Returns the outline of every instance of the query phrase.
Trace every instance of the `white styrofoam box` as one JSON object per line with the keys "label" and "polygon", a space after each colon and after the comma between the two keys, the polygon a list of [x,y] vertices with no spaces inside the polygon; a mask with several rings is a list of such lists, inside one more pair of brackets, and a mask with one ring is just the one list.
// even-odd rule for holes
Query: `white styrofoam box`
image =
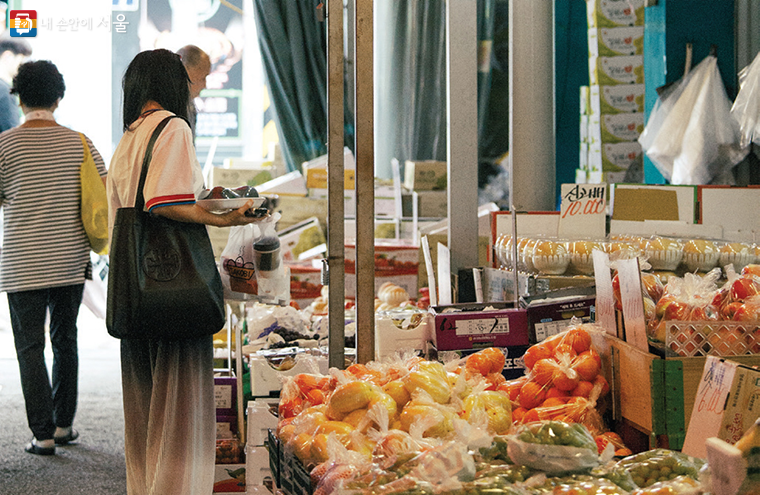
{"label": "white styrofoam box", "polygon": [[589,94],[591,113],[596,115],[601,114],[612,114],[624,112],[644,112],[645,84],[623,84],[621,85],[594,85],[590,87]]}
{"label": "white styrofoam box", "polygon": [[409,351],[414,350],[424,353],[427,347],[427,343],[433,341],[433,322],[430,313],[404,311],[398,312],[381,312],[375,316],[375,359],[380,359],[392,356],[398,351]]}
{"label": "white styrofoam box", "polygon": [[589,56],[612,56],[639,55],[643,54],[643,46],[644,26],[636,26],[634,27],[596,28],[589,28],[588,33]]}
{"label": "white styrofoam box", "polygon": [[588,177],[588,172],[587,170],[579,168],[575,170],[576,173],[575,178],[575,183],[579,184],[583,184],[587,183]]}
{"label": "white styrofoam box", "polygon": [[644,84],[644,74],[643,55],[631,55],[633,56],[595,57],[589,57],[589,79],[591,85]]}
{"label": "white styrofoam box", "polygon": [[313,373],[316,371],[322,374],[327,374],[329,369],[328,361],[327,357],[306,355],[304,353],[296,355],[295,364],[291,369],[283,371],[276,370],[270,366],[266,358],[256,354],[250,354],[250,368],[251,392],[254,397],[268,397],[270,393],[280,391],[282,387],[282,378],[297,375],[301,373]]}
{"label": "white styrofoam box", "polygon": [[307,196],[307,191],[305,179],[300,171],[293,171],[286,174],[284,174],[257,186],[256,188],[259,194],[273,194],[282,195]]}
{"label": "white styrofoam box", "polygon": [[263,485],[266,477],[272,477],[269,461],[269,452],[267,448],[263,446],[249,446],[246,446],[246,492],[249,486],[254,486]]}
{"label": "white styrofoam box", "polygon": [[272,401],[267,399],[259,399],[249,401],[247,407],[247,446],[263,446],[268,436],[268,429],[276,429],[278,422],[278,418],[270,411],[269,404],[278,404],[277,400]]}

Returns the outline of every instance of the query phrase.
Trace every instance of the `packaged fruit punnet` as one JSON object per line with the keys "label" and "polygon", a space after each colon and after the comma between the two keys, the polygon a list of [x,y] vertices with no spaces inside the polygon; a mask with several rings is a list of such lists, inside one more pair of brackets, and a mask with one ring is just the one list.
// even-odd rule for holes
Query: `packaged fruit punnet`
{"label": "packaged fruit punnet", "polygon": [[584,426],[576,423],[567,423],[560,421],[540,421],[516,426],[509,436],[508,451],[510,457],[515,464],[522,465],[551,474],[567,473],[581,471],[593,468],[601,464],[594,438]]}

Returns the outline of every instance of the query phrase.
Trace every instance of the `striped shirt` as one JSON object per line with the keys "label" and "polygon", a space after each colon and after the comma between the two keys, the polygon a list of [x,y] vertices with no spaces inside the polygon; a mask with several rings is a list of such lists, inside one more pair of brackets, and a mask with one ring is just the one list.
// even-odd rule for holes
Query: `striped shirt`
{"label": "striped shirt", "polygon": [[[18,127],[0,134],[0,199],[2,203],[4,226],[3,244],[0,253],[0,291],[13,292],[82,284],[90,261],[90,248],[80,215],[81,200],[80,169],[85,154],[78,132],[62,126],[46,127]],[[86,139],[101,176],[106,174],[104,161],[89,139]]]}

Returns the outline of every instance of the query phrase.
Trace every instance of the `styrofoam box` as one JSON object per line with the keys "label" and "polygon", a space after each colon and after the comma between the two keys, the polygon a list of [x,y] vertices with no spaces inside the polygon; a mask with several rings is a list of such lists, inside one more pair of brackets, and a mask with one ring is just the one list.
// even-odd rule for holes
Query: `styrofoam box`
{"label": "styrofoam box", "polygon": [[247,445],[252,447],[263,446],[267,438],[269,429],[275,429],[278,423],[278,419],[269,409],[270,404],[277,404],[278,401],[273,401],[265,399],[257,399],[254,401],[249,401],[247,408]]}
{"label": "styrofoam box", "polygon": [[329,369],[328,361],[327,357],[319,356],[306,356],[302,354],[298,354],[295,359],[295,365],[290,370],[282,371],[277,371],[270,366],[266,358],[251,353],[250,366],[251,392],[254,397],[265,397],[274,392],[279,392],[282,387],[281,379],[284,377],[293,376],[303,373],[313,373],[312,365],[306,364],[311,360],[315,360],[318,367],[318,373],[327,374]]}
{"label": "styrofoam box", "polygon": [[414,350],[424,352],[427,347],[427,343],[433,340],[433,322],[431,313],[412,313],[420,316],[420,322],[415,326],[411,326],[406,329],[399,328],[394,322],[412,316],[411,312],[405,311],[396,313],[386,312],[376,315],[375,320],[375,359],[380,359],[394,355],[398,351],[407,351]]}
{"label": "styrofoam box", "polygon": [[251,486],[263,486],[266,477],[272,478],[272,474],[269,464],[269,453],[266,447],[262,446],[246,446],[246,490]]}

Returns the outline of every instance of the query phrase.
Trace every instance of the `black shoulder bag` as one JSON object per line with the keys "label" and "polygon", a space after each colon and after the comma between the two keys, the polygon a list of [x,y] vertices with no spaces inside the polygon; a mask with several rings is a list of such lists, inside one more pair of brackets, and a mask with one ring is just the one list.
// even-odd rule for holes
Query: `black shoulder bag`
{"label": "black shoulder bag", "polygon": [[120,339],[161,339],[172,340],[208,336],[221,330],[225,323],[225,316],[222,283],[206,228],[203,224],[176,221],[144,211],[144,199],[143,190],[155,141],[170,119],[178,116],[171,116],[164,119],[155,129],[148,144],[143,163],[134,207],[117,209],[111,241],[106,323],[109,334]]}

